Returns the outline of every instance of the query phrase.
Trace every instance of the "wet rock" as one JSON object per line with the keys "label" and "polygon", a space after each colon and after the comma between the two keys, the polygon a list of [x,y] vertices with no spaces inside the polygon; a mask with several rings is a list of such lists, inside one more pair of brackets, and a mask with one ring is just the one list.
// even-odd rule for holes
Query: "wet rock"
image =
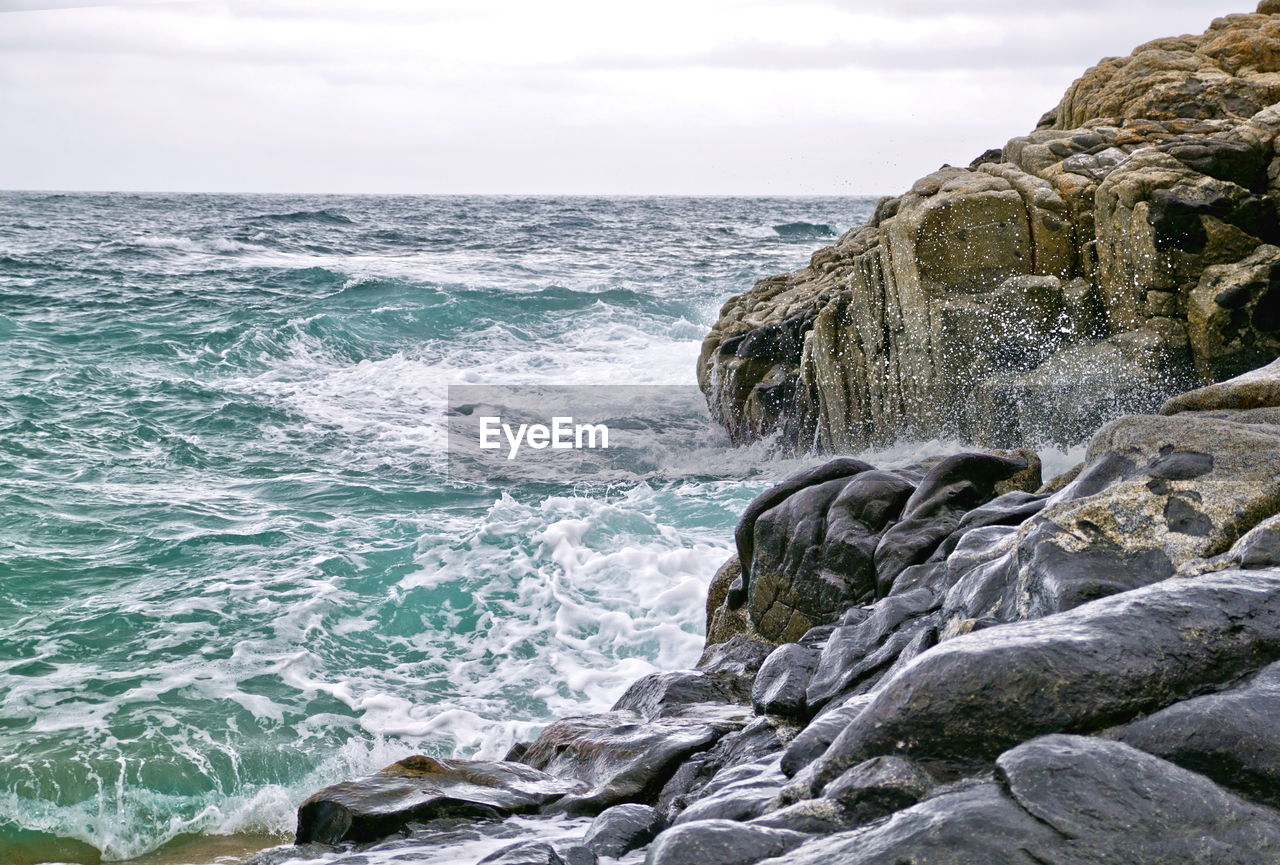
{"label": "wet rock", "polygon": [[658,717],[650,721],[631,711],[618,711],[605,714],[566,718],[549,725],[523,757],[529,765],[553,775],[582,782],[589,789],[557,800],[550,808],[574,814],[596,813],[618,803],[654,801],[677,767],[695,753],[711,748],[724,734],[743,728],[750,710],[738,707],[700,704],[688,708],[685,714]]}
{"label": "wet rock", "polygon": [[1163,707],[1280,657],[1280,570],[1240,571],[1167,581],[1097,601],[1043,619],[986,629],[941,643],[896,673],[798,781],[798,791],[813,796],[848,767],[875,756],[898,753],[953,760],[980,759],[1038,734],[1064,730],[1098,729]]}
{"label": "wet rock", "polygon": [[674,815],[672,822],[676,824],[711,819],[747,820],[763,813],[775,800],[786,779],[779,770],[777,758],[766,759],[721,770],[698,793],[691,803]]}
{"label": "wet rock", "polygon": [[905,862],[920,865],[1044,865],[1045,860],[1037,857],[1041,849],[1058,839],[1056,834],[1005,796],[996,784],[984,783],[941,794],[895,814],[880,825],[831,835],[811,841],[774,861],[770,865],[900,865]]}
{"label": "wet rock", "polygon": [[872,695],[856,695],[831,703],[806,726],[788,745],[781,759],[780,766],[787,777],[791,777],[823,755],[831,744],[866,707],[872,701]]}
{"label": "wet rock", "polygon": [[[1206,778],[1121,743],[1080,736],[1056,735],[1033,740],[1002,755],[997,762],[1000,777],[1016,803],[1064,838],[1050,847],[1054,854],[1049,861],[1152,863],[1199,861],[1263,862],[1280,857],[1280,813],[1248,802],[1222,789]],[[1213,839],[1214,856],[1205,860],[1206,839]]]}
{"label": "wet rock", "polygon": [[859,821],[840,803],[826,797],[806,800],[769,811],[748,821],[751,825],[790,830],[810,834],[828,834],[846,830],[859,825]]}
{"label": "wet rock", "polygon": [[615,703],[611,711],[632,711],[649,721],[665,715],[677,714],[689,706],[702,703],[747,703],[750,698],[751,680],[744,676],[723,675],[719,676],[701,671],[690,670],[653,673],[634,682]]}
{"label": "wet rock", "polygon": [[731,679],[735,688],[749,691],[756,675],[764,661],[776,647],[772,644],[752,639],[743,635],[737,635],[724,642],[714,643],[708,638],[708,644],[697,665],[698,669],[711,676]]}
{"label": "wet rock", "polygon": [[538,841],[528,841],[514,844],[496,851],[480,860],[476,865],[568,865],[551,844]]}
{"label": "wet rock", "polygon": [[664,828],[665,822],[657,810],[646,805],[632,803],[614,806],[603,811],[594,819],[582,843],[600,856],[617,858],[646,845]]}
{"label": "wet rock", "polygon": [[789,643],[778,648],[768,657],[755,680],[751,696],[754,709],[758,714],[772,714],[795,718],[803,716],[805,708],[805,690],[818,664],[819,652],[815,649],[796,643]]}
{"label": "wet rock", "polygon": [[1054,735],[1034,740],[1003,754],[998,761],[999,783],[970,784],[934,796],[873,826],[817,839],[774,861],[785,865],[897,865],[908,862],[935,865],[967,865],[978,862],[999,865],[1163,865],[1176,862],[1257,863],[1274,861],[1280,853],[1280,813],[1233,796],[1206,778],[1119,743],[1080,736]]}
{"label": "wet rock", "polygon": [[1226,381],[1183,393],[1168,400],[1161,409],[1161,414],[1172,415],[1184,412],[1198,412],[1220,410],[1245,410],[1280,406],[1280,358],[1269,364]]}
{"label": "wet rock", "polygon": [[807,839],[806,835],[797,832],[752,825],[726,820],[706,820],[675,826],[661,833],[651,845],[645,861],[646,865],[747,865],[790,851]]}
{"label": "wet rock", "polygon": [[868,616],[855,624],[835,628],[822,652],[806,692],[806,703],[812,709],[820,708],[855,685],[864,677],[892,663],[904,648],[922,631],[931,629],[934,621],[923,615],[937,606],[937,600],[928,588],[919,588],[912,591],[882,599],[870,607]]}
{"label": "wet rock", "polygon": [[1276,806],[1280,805],[1280,728],[1275,721],[1280,715],[1280,664],[1271,664],[1242,684],[1224,691],[1181,701],[1111,733],[1119,740],[1203,775],[1250,798]]}
{"label": "wet rock", "polygon": [[776,755],[784,747],[776,728],[769,718],[759,717],[747,724],[742,730],[726,735],[711,748],[693,755],[680,765],[660,793],[657,804],[658,810],[669,818],[673,817],[690,803],[705,795],[708,788],[714,789],[718,778],[733,768],[749,764],[760,765],[776,763]]}
{"label": "wet rock", "polygon": [[391,835],[411,822],[420,822],[438,817],[463,816],[490,818],[535,811],[568,795],[585,791],[585,784],[552,776],[520,763],[450,760],[415,755],[386,768],[374,775],[333,785],[315,793],[299,806],[296,843],[336,844],[343,841],[370,842]]}
{"label": "wet rock", "polygon": [[959,454],[947,458],[931,469],[905,503],[900,520],[883,533],[875,549],[874,560],[876,587],[880,597],[889,594],[896,578],[906,567],[924,562],[944,539],[954,531],[965,514],[994,498],[996,484],[1027,468],[1026,461],[986,454]]}
{"label": "wet rock", "polygon": [[890,755],[871,759],[851,767],[825,787],[823,796],[838,803],[849,812],[855,825],[860,825],[915,804],[925,798],[938,783],[931,775],[915,763],[902,757]]}
{"label": "wet rock", "polygon": [[[914,488],[900,473],[874,471],[868,466],[849,477],[839,477],[802,488],[759,515],[752,530],[750,575],[745,594],[750,620],[763,638],[777,642],[793,642],[813,627],[831,623],[840,611],[851,603],[874,592],[874,556],[881,532],[895,519]],[[740,556],[744,554],[744,544],[739,543]]]}

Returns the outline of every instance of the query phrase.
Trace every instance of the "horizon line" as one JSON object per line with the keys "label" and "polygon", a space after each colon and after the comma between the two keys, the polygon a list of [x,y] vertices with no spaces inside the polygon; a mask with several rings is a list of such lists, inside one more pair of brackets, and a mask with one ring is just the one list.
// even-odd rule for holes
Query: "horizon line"
{"label": "horizon line", "polygon": [[203,190],[122,189],[11,188],[0,188],[0,194],[15,193],[81,195],[181,195],[342,196],[391,197],[480,197],[503,198],[644,198],[671,197],[708,198],[831,198],[848,197],[871,198],[887,197],[884,193],[754,192],[343,192],[321,191],[249,191]]}

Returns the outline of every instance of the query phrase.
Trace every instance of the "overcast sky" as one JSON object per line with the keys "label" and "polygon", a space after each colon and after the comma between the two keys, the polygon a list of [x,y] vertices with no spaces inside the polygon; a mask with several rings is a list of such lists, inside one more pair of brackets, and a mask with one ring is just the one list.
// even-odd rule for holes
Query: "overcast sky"
{"label": "overcast sky", "polygon": [[1086,66],[1151,38],[1203,30],[1214,16],[1253,8],[1240,0],[683,0],[202,0],[159,2],[0,0],[0,188],[225,191],[452,193],[545,193],[876,194],[896,192],[944,162],[965,164],[982,151],[1028,131]]}

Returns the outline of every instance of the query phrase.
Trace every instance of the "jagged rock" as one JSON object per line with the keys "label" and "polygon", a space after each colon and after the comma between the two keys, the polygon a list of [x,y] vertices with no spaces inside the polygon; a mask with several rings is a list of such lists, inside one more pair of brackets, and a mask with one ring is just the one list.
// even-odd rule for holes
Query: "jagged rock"
{"label": "jagged rock", "polygon": [[594,819],[583,840],[582,844],[601,856],[617,858],[646,845],[664,828],[665,822],[657,810],[646,805],[632,803],[614,806],[603,811]]}
{"label": "jagged rock", "polygon": [[537,841],[526,841],[517,843],[500,849],[478,861],[477,865],[566,865],[565,861],[550,843]]}
{"label": "jagged rock", "polygon": [[1206,776],[1253,799],[1280,806],[1280,726],[1275,722],[1280,716],[1280,664],[1271,664],[1240,685],[1224,691],[1179,702],[1115,731],[1113,735],[1121,741]]}
{"label": "jagged rock", "polygon": [[436,759],[414,755],[365,778],[335,784],[312,795],[299,806],[296,843],[336,844],[343,841],[369,842],[391,835],[411,822],[419,822],[438,817],[467,816],[490,818],[535,811],[566,796],[586,790],[583,783],[555,777],[519,763]]}
{"label": "jagged rock", "polygon": [[895,674],[818,759],[794,781],[792,796],[812,796],[850,766],[875,756],[897,753],[951,760],[979,759],[1041,733],[1098,729],[1160,708],[1256,668],[1280,656],[1280,570],[1222,572],[1193,579],[1173,579],[1103,599],[1042,619],[983,630],[941,643]]}
{"label": "jagged rock", "polygon": [[711,747],[725,734],[743,727],[750,712],[743,707],[700,704],[688,707],[685,714],[657,717],[646,722],[642,716],[630,711],[566,718],[549,725],[529,748],[522,759],[530,765],[558,777],[576,779],[590,789],[557,800],[550,808],[572,814],[597,813],[615,804],[654,801],[677,767],[692,755]]}
{"label": "jagged rock", "polygon": [[917,181],[906,194],[880,202],[869,225],[852,229],[794,273],[767,278],[726,303],[703,345],[697,374],[713,414],[738,442],[776,434],[793,448],[845,453],[902,437],[927,438],[956,435],[990,445],[1041,440],[1075,444],[1098,425],[1125,413],[1151,411],[1173,393],[1269,359],[1280,350],[1280,295],[1270,277],[1280,243],[1280,164],[1273,159],[1280,117],[1280,55],[1276,19],[1260,14],[1218,18],[1203,35],[1156,40],[1087,70],[1034,131],[976,159],[968,168],[946,167]]}
{"label": "jagged rock", "polygon": [[749,865],[795,848],[809,837],[801,833],[719,819],[702,821],[674,826],[660,834],[651,845],[645,860],[646,865]]}

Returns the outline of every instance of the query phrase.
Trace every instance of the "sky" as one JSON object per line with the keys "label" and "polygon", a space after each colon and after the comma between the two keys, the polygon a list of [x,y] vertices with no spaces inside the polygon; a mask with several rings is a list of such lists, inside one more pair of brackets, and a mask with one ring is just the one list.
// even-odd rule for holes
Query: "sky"
{"label": "sky", "polygon": [[1249,0],[648,0],[642,3],[575,0],[0,0],[0,189],[481,194],[891,194],[945,163],[960,164],[1029,130],[1088,66],[1152,38],[1203,31],[1216,15],[1253,10]]}

